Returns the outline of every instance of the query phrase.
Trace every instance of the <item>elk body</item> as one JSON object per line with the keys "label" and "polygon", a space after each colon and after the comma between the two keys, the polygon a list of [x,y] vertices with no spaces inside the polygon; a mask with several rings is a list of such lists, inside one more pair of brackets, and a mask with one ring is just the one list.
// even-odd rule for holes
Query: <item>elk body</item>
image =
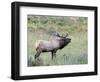
{"label": "elk body", "polygon": [[52,59],[57,56],[56,55],[57,50],[63,49],[63,48],[71,42],[71,39],[67,37],[68,35],[68,34],[65,36],[63,36],[58,33],[55,34],[56,37],[49,41],[45,40],[38,40],[36,43],[36,50],[35,59],[39,57],[41,53],[46,52],[51,52],[52,58]]}

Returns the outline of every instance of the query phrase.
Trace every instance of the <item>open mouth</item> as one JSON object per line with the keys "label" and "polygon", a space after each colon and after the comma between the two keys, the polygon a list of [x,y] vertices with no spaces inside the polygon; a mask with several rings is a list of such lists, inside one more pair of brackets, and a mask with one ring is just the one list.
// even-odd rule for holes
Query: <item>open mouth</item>
{"label": "open mouth", "polygon": [[71,42],[71,39],[69,37],[68,41]]}

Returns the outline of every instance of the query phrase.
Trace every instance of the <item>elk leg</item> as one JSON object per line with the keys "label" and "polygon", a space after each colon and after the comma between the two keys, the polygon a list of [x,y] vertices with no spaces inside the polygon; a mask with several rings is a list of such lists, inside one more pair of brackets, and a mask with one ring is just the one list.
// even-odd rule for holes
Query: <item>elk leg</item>
{"label": "elk leg", "polygon": [[37,52],[34,57],[35,59],[39,57],[41,53],[40,49],[39,51],[38,49]]}
{"label": "elk leg", "polygon": [[52,59],[53,61],[54,52],[52,50],[51,54],[52,52]]}
{"label": "elk leg", "polygon": [[38,56],[39,58],[40,53],[37,52],[34,57],[36,59]]}
{"label": "elk leg", "polygon": [[56,49],[54,52],[54,56],[56,59]]}
{"label": "elk leg", "polygon": [[53,51],[52,52],[52,58],[53,60],[55,56],[56,58],[56,50],[55,50]]}

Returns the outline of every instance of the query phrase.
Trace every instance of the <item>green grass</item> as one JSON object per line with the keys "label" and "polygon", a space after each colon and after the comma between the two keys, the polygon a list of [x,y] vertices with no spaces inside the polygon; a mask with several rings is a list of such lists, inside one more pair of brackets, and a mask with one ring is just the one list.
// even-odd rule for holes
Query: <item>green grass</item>
{"label": "green grass", "polygon": [[[41,16],[28,16],[28,39],[27,37],[28,41],[28,66],[43,66],[60,65],[65,65],[86,64],[88,63],[87,44],[88,44],[87,41],[87,19],[84,17],[73,17],[74,18],[74,22],[72,19],[71,21],[72,17],[56,17],[45,16],[44,18]],[[36,51],[34,46],[36,41],[39,40],[43,39],[44,40],[49,40],[51,36],[50,37],[49,32],[53,32],[54,31],[67,33],[66,32],[70,33],[69,34],[70,39],[71,37],[71,43],[69,43],[66,47],[61,50],[58,50],[56,54],[56,58],[53,60],[52,61],[51,54],[50,52],[45,53],[41,53],[40,57],[36,61],[34,58],[35,53],[36,55]],[[43,19],[46,17],[48,20]],[[59,20],[57,19],[59,18]],[[39,18],[36,18],[37,17]]]}

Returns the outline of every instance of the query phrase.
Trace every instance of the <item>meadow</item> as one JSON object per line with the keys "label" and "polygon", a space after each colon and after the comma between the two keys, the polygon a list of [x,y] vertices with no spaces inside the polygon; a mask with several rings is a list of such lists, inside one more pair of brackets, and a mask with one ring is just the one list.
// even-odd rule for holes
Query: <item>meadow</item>
{"label": "meadow", "polygon": [[[72,65],[83,64],[87,64],[88,62],[88,55],[87,48],[88,50],[87,32],[88,24],[87,20],[88,21],[87,17],[82,17],[66,16],[50,16],[34,15],[28,15],[27,18],[27,36],[28,34],[27,41],[28,41],[27,44],[28,49],[27,52],[28,50],[27,56],[28,62],[28,66],[44,66],[61,65]],[[41,54],[38,60],[36,60],[35,61],[34,56],[36,53],[35,46],[35,42],[38,40],[49,40],[51,37],[50,33],[54,33],[52,32],[69,33],[69,37],[71,38],[71,43],[69,43],[66,47],[61,50],[58,50],[56,54],[56,58],[52,60],[51,55],[51,53],[49,52],[45,53],[41,53]]]}

